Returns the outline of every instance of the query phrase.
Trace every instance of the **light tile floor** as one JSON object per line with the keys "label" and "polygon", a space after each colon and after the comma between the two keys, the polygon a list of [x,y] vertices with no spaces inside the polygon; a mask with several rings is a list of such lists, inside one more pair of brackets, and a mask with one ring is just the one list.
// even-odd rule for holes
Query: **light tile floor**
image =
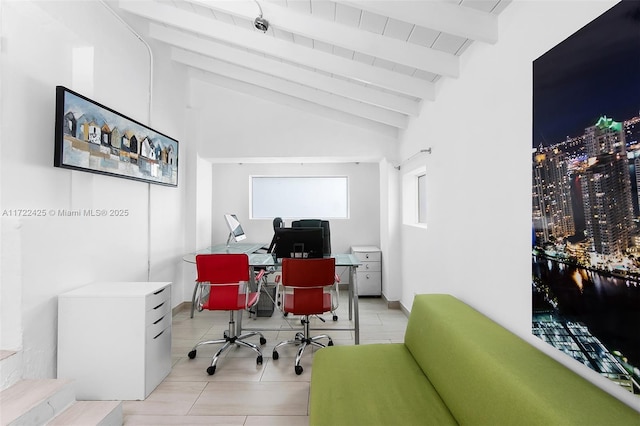
{"label": "light tile floor", "polygon": [[[308,404],[313,351],[308,348],[302,358],[303,373],[297,376],[294,371],[295,346],[286,346],[279,349],[280,359],[273,361],[272,348],[280,341],[292,339],[300,327],[299,317],[285,317],[276,310],[272,317],[244,318],[243,328],[277,329],[263,332],[268,344],[262,346],[263,364],[257,366],[255,353],[247,348],[231,347],[218,362],[215,374],[210,377],[205,371],[219,345],[199,347],[195,360],[190,360],[186,355],[198,341],[219,338],[228,327],[229,314],[222,312],[196,312],[193,319],[189,318],[189,310],[184,310],[173,316],[172,339],[172,370],[166,379],[143,401],[124,401],[124,425],[186,425],[308,426]],[[387,309],[387,305],[382,298],[360,298],[360,344],[402,342],[408,319],[401,310]],[[324,315],[325,324],[315,318],[311,327],[344,328],[353,327],[348,318],[348,301],[343,291],[336,323],[329,314]],[[354,333],[350,331],[326,330],[312,330],[312,335],[329,334],[336,345],[354,345]],[[258,343],[258,336],[250,340]]]}

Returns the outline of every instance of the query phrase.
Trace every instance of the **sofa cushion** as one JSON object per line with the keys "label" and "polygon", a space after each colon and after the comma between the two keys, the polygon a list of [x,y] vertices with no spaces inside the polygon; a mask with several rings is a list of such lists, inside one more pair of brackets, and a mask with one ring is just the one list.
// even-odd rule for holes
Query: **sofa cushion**
{"label": "sofa cushion", "polygon": [[637,412],[597,387],[472,308],[450,295],[419,295],[415,297],[405,336],[405,343],[459,424],[478,425],[574,425],[640,425],[640,416]]}
{"label": "sofa cushion", "polygon": [[404,344],[373,344],[354,346],[334,346],[321,349],[314,356],[311,381],[310,404],[310,425],[315,426],[325,425],[332,426],[347,425],[351,426],[388,425],[448,425],[456,423],[437,393],[414,360]]}

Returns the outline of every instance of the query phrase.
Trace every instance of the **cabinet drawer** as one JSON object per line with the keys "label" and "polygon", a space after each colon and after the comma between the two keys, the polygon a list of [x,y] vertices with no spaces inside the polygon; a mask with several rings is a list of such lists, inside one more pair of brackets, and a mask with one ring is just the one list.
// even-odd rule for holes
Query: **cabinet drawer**
{"label": "cabinet drawer", "polygon": [[156,322],[161,318],[171,313],[170,300],[163,300],[165,301],[160,301],[158,305],[155,305],[146,311],[145,318],[145,325],[147,326],[151,325]]}
{"label": "cabinet drawer", "polygon": [[360,261],[379,262],[380,262],[381,258],[381,253],[379,252],[355,252],[353,253]]}
{"label": "cabinet drawer", "polygon": [[171,371],[171,327],[167,327],[158,335],[147,341],[147,349],[145,357],[145,398],[153,391]]}
{"label": "cabinet drawer", "polygon": [[164,316],[160,316],[157,320],[150,324],[146,328],[146,336],[147,342],[149,342],[161,334],[164,329],[170,328],[171,324],[171,315],[167,312]]}
{"label": "cabinet drawer", "polygon": [[146,300],[146,311],[153,309],[162,304],[163,302],[170,301],[171,297],[170,292],[170,286],[166,286],[154,292],[147,295]]}
{"label": "cabinet drawer", "polygon": [[366,272],[362,271],[357,273],[358,282],[358,286],[359,284],[369,281],[370,282],[374,281],[381,282],[381,276],[380,272]]}
{"label": "cabinet drawer", "polygon": [[381,294],[381,272],[357,272],[358,288],[358,292],[359,296],[377,296]]}
{"label": "cabinet drawer", "polygon": [[381,270],[381,262],[362,262],[362,264],[358,267],[357,271],[360,272],[380,272]]}

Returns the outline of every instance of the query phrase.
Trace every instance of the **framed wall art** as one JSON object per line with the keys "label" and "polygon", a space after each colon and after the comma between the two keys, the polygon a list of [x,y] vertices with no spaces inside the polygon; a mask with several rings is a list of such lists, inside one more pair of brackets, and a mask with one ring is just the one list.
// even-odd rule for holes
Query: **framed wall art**
{"label": "framed wall art", "polygon": [[56,92],[55,142],[54,166],[64,168],[107,175],[157,184],[176,187],[178,183],[178,164],[179,144],[177,140],[165,135],[65,87],[57,85]]}

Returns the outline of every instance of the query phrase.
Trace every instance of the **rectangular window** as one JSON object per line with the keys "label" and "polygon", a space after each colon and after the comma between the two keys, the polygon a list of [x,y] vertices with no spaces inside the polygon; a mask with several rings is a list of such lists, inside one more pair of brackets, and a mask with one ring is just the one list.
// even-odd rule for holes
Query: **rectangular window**
{"label": "rectangular window", "polygon": [[423,166],[406,172],[402,178],[402,218],[405,225],[417,226],[421,228],[426,228],[427,224],[427,182],[426,167]]}
{"label": "rectangular window", "polygon": [[279,217],[284,218],[348,218],[349,213],[348,186],[348,176],[325,176],[321,177],[313,176],[251,176],[251,218],[254,219]]}
{"label": "rectangular window", "polygon": [[418,211],[418,223],[427,224],[427,207],[426,184],[426,175],[422,174],[417,176],[417,189]]}

